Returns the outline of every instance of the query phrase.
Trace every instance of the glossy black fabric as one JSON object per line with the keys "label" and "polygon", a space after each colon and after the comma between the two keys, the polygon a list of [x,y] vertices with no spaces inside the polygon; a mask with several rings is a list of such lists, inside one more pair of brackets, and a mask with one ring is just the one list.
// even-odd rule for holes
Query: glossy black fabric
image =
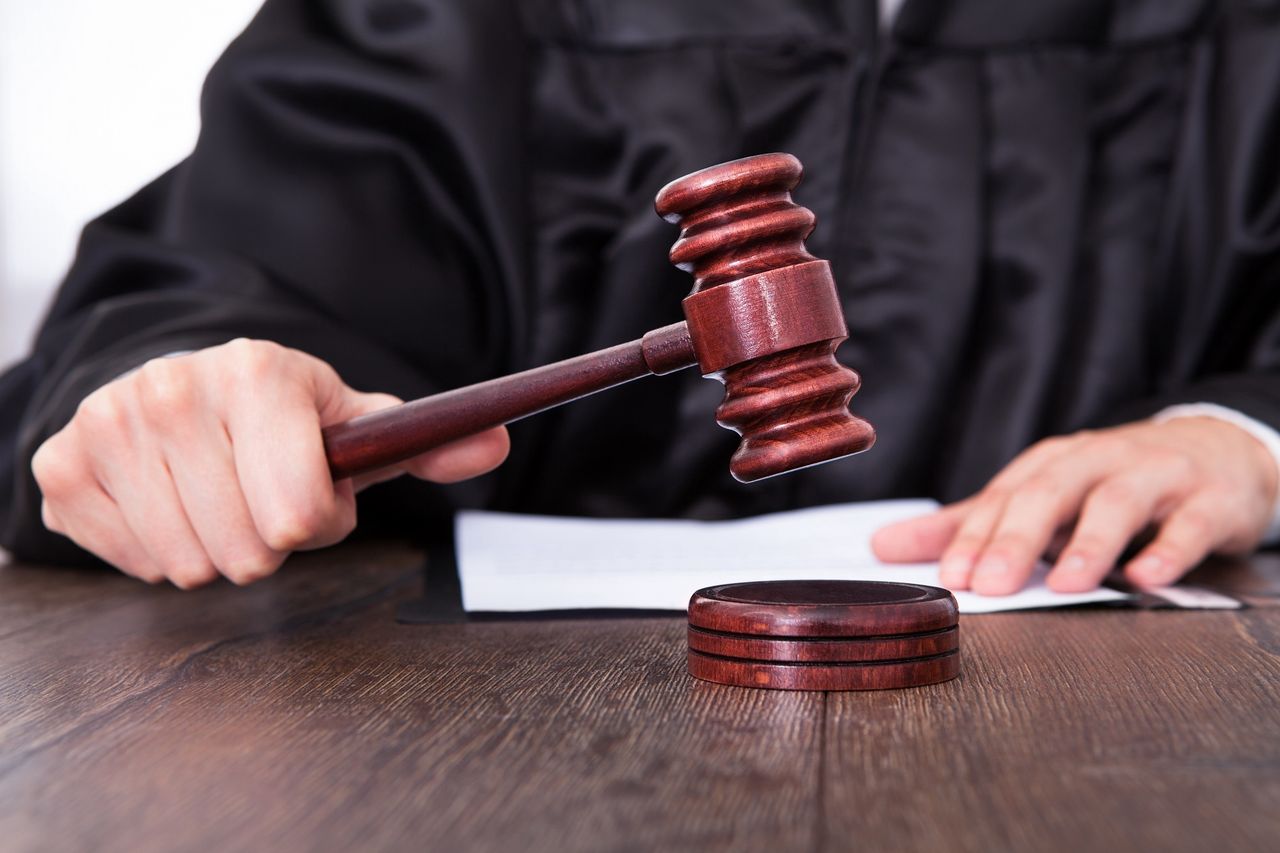
{"label": "glossy black fabric", "polygon": [[651,196],[668,179],[722,160],[775,149],[796,153],[809,169],[797,197],[820,217],[811,250],[834,261],[852,334],[840,356],[865,375],[854,408],[879,426],[879,444],[868,454],[747,487],[732,482],[726,465],[736,439],[712,422],[721,387],[692,373],[636,383],[514,426],[512,459],[495,476],[445,489],[404,481],[371,490],[362,518],[420,530],[456,504],[553,513],[722,517],[830,501],[910,495],[956,498],[973,490],[1037,437],[1146,415],[1172,401],[1218,401],[1280,427],[1280,12],[1272,2],[1215,5],[1191,0],[907,2],[890,36],[878,34],[875,3],[835,0],[692,3],[687,0],[326,0],[271,0],[211,73],[203,98],[204,129],[192,157],[86,229],[78,257],[30,359],[0,379],[0,528],[4,545],[29,558],[75,558],[75,550],[41,529],[29,456],[90,390],[150,356],[248,335],[275,339],[325,358],[354,386],[414,397],[619,342],[676,319],[689,280],[664,260],[674,230],[652,214]]}

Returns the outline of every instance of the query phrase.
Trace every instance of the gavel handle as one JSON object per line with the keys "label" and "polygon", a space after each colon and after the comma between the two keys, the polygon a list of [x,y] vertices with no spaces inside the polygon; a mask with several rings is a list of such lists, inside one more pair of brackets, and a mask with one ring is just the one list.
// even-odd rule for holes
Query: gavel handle
{"label": "gavel handle", "polygon": [[324,447],[333,479],[341,479],[392,465],[439,446],[644,376],[665,374],[694,365],[697,361],[686,323],[682,322],[649,332],[641,339],[507,376],[423,398],[326,427],[323,432]]}

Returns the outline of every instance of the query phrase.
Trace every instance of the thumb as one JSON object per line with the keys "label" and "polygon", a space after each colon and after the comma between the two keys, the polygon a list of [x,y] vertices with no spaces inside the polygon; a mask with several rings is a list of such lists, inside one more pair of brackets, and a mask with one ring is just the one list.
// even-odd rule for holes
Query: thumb
{"label": "thumb", "polygon": [[401,467],[416,477],[439,483],[449,483],[471,478],[491,471],[503,462],[508,455],[510,444],[508,432],[504,426],[498,426],[484,432],[462,438],[421,454],[403,463]]}
{"label": "thumb", "polygon": [[506,427],[499,426],[478,434],[462,438],[425,452],[396,465],[353,477],[356,492],[375,484],[409,473],[418,478],[438,483],[451,483],[475,477],[491,471],[503,462],[508,454],[510,443]]}
{"label": "thumb", "polygon": [[[357,492],[375,484],[409,473],[422,479],[440,483],[450,483],[484,474],[501,464],[508,454],[510,443],[506,428],[499,426],[473,436],[468,436],[430,450],[395,465],[354,477],[353,482]],[[401,404],[403,400],[391,394],[355,391],[337,379],[337,384],[321,397],[320,415],[322,427]]]}
{"label": "thumb", "polygon": [[356,391],[334,376],[336,384],[326,389],[320,389],[322,393],[317,394],[318,411],[322,428],[380,410],[402,404],[402,399],[389,393]]}
{"label": "thumb", "polygon": [[[398,397],[389,393],[357,391],[346,384],[332,367],[317,359],[308,359],[307,363],[310,368],[309,379],[320,427],[324,428],[384,409],[398,405],[404,402]],[[404,473],[402,466],[391,466],[351,478],[351,486],[356,493],[373,484],[394,478]]]}

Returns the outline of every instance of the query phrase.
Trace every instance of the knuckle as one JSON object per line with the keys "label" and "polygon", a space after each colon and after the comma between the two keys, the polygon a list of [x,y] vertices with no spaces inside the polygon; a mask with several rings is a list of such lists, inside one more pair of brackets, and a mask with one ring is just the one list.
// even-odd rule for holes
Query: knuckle
{"label": "knuckle", "polygon": [[223,574],[236,585],[245,585],[262,579],[274,573],[283,562],[283,557],[267,552],[263,552],[244,557],[237,558],[229,561],[223,570]]}
{"label": "knuckle", "polygon": [[955,537],[948,550],[948,554],[968,554],[975,553],[980,550],[987,541],[987,537],[974,533],[968,533],[962,532]]}
{"label": "knuckle", "polygon": [[211,582],[218,576],[218,572],[211,562],[206,560],[179,564],[169,567],[165,573],[172,583],[179,588],[184,590],[193,589]]}
{"label": "knuckle", "polygon": [[1111,554],[1116,548],[1116,542],[1096,533],[1084,533],[1074,536],[1064,552],[1068,551],[1095,557]]}
{"label": "knuckle", "polygon": [[1032,539],[1024,533],[1015,531],[1007,531],[1000,534],[993,539],[989,550],[1003,554],[1025,554],[1031,552],[1034,548]]}
{"label": "knuckle", "polygon": [[145,409],[155,415],[163,417],[186,412],[193,408],[197,397],[196,381],[190,368],[174,359],[158,358],[146,363],[137,373],[138,392]]}
{"label": "knuckle", "polygon": [[248,380],[255,380],[277,372],[285,349],[280,345],[270,341],[244,338],[238,338],[223,345],[236,373]]}
{"label": "knuckle", "polygon": [[278,513],[266,522],[262,531],[262,538],[267,547],[276,552],[286,553],[296,550],[316,538],[327,525],[327,520],[322,514],[311,508],[297,508],[292,511]]}
{"label": "knuckle", "polygon": [[1136,506],[1139,502],[1139,496],[1138,489],[1130,482],[1117,479],[1112,479],[1104,482],[1095,489],[1093,495],[1096,502],[1105,510],[1113,510],[1119,508],[1128,508]]}
{"label": "knuckle", "polygon": [[114,383],[87,396],[77,408],[75,419],[92,435],[114,435],[125,431],[128,421],[128,415],[126,407]]}
{"label": "knuckle", "polygon": [[54,512],[48,500],[41,501],[41,518],[42,522],[47,529],[52,532],[62,534],[61,523]]}
{"label": "knuckle", "polygon": [[1012,486],[1000,480],[994,480],[978,494],[975,504],[984,505],[989,508],[1001,506],[1008,501],[1014,490]]}
{"label": "knuckle", "polygon": [[123,559],[112,563],[117,570],[126,575],[151,585],[163,582],[166,578],[164,573],[147,561],[131,561]]}
{"label": "knuckle", "polygon": [[1099,432],[1091,436],[1090,442],[1091,450],[1105,456],[1119,458],[1125,458],[1134,452],[1133,441],[1128,436],[1114,432]]}
{"label": "knuckle", "polygon": [[1072,441],[1074,437],[1056,435],[1043,438],[1034,443],[1028,450],[1038,455],[1052,455],[1057,453],[1069,445]]}
{"label": "knuckle", "polygon": [[1199,509],[1193,509],[1180,512],[1177,521],[1178,531],[1184,539],[1196,542],[1204,541],[1210,538],[1216,525],[1209,513]]}
{"label": "knuckle", "polygon": [[31,466],[32,475],[46,498],[57,498],[67,495],[77,488],[83,476],[83,472],[61,445],[56,436],[41,445],[32,457]]}
{"label": "knuckle", "polygon": [[1177,480],[1185,482],[1195,477],[1199,471],[1196,463],[1187,453],[1168,448],[1159,448],[1151,451],[1151,464],[1166,472],[1173,474]]}
{"label": "knuckle", "polygon": [[1119,452],[1123,440],[1116,435],[1104,432],[1097,432],[1090,435],[1088,439],[1090,451],[1101,454],[1110,455]]}
{"label": "knuckle", "polygon": [[1039,504],[1049,504],[1056,503],[1062,491],[1057,480],[1049,474],[1037,474],[1025,481],[1010,497],[1011,502],[1033,502]]}

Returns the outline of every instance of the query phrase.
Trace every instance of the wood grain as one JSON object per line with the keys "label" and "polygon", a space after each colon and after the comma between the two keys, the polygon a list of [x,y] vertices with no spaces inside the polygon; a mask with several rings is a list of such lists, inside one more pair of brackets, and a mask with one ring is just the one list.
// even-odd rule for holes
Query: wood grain
{"label": "wood grain", "polygon": [[1136,612],[1105,609],[963,617],[965,673],[952,682],[902,691],[821,695],[752,690],[696,682],[684,673],[685,618],[488,622],[410,627],[392,621],[397,603],[418,594],[417,552],[400,546],[352,546],[292,561],[276,578],[244,589],[221,584],[192,594],[149,587],[103,572],[0,568],[0,835],[5,851],[109,849],[790,850],[1270,850],[1280,828],[1280,562],[1268,556],[1222,569],[1263,606],[1239,612]]}
{"label": "wood grain", "polygon": [[[373,593],[335,594],[333,587],[362,565],[377,569],[383,557],[348,551],[345,556],[302,559],[260,586],[184,596],[106,576],[7,568],[0,572],[0,596],[12,607],[33,589],[58,615],[39,655],[21,651],[38,624],[5,640],[0,697],[6,715],[21,706],[28,723],[17,737],[6,734],[0,758],[0,833],[8,850],[408,849],[571,850],[681,848],[728,849],[761,837],[792,850],[811,846],[816,821],[821,696],[762,694],[731,698],[684,675],[683,619],[402,626],[393,621],[395,599],[407,597],[403,565],[385,566]],[[86,625],[92,590],[123,587],[125,604]],[[105,684],[70,715],[64,703],[93,669]],[[316,610],[306,584],[328,586],[334,607]],[[79,655],[86,664],[60,676],[62,652]]]}
{"label": "wood grain", "polygon": [[996,850],[1182,851],[1273,850],[1280,830],[1280,645],[1275,642],[1280,609],[1239,612],[1089,611],[963,617],[965,672],[956,682],[915,690],[868,694],[827,694],[824,727],[827,760],[823,785],[824,840],[836,847],[840,838],[895,838],[899,849]]}

